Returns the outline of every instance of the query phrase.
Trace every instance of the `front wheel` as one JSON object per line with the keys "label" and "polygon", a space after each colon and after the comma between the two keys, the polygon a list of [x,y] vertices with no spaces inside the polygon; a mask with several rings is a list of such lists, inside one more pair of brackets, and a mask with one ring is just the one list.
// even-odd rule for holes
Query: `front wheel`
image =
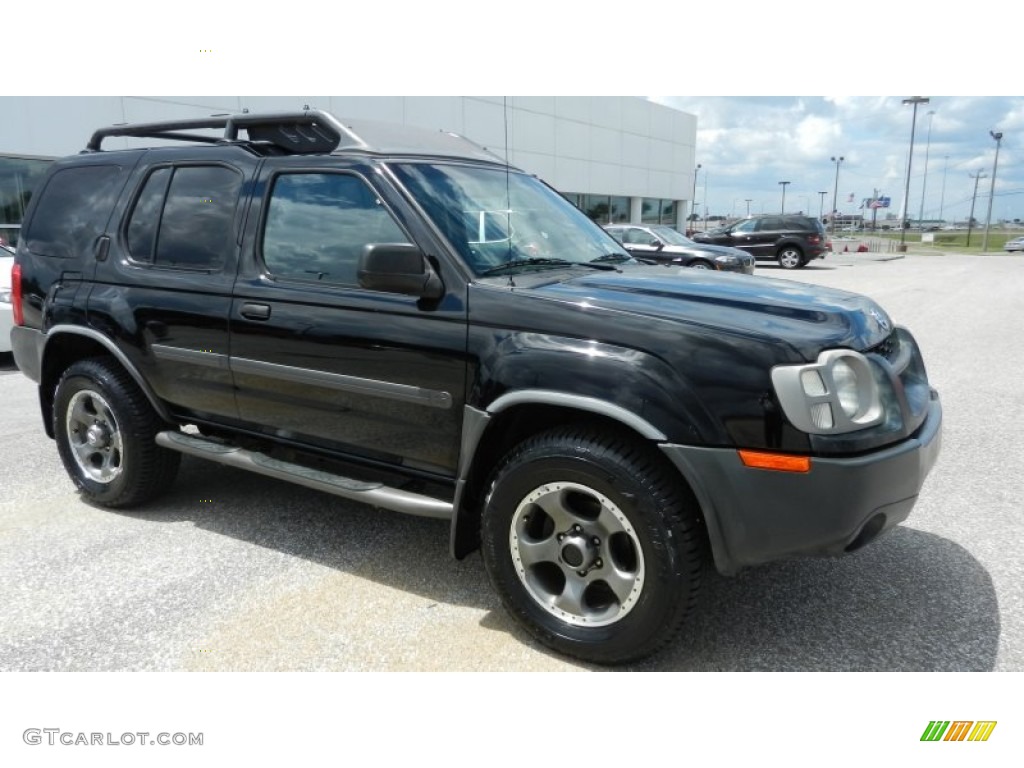
{"label": "front wheel", "polygon": [[72,364],[62,376],[56,390],[53,413],[53,427],[59,453],[69,475],[84,496],[95,503],[112,508],[133,506],[149,500],[168,488],[175,478],[180,461],[180,453],[156,446],[155,434],[166,427],[136,384],[124,370],[104,359],[87,359]]}
{"label": "front wheel", "polygon": [[780,250],[777,256],[778,261],[781,267],[785,269],[793,269],[801,267],[804,265],[802,252],[797,247],[787,246]]}
{"label": "front wheel", "polygon": [[542,643],[558,651],[588,661],[605,664],[623,663],[653,654],[674,638],[695,605],[706,558],[703,536],[694,503],[680,490],[677,477],[656,452],[637,438],[579,427],[564,427],[540,434],[511,451],[496,473],[484,509],[481,529],[483,558],[490,579],[508,612]]}
{"label": "front wheel", "polygon": [[712,270],[713,266],[708,262],[700,260],[695,260],[689,264],[689,268],[704,270]]}

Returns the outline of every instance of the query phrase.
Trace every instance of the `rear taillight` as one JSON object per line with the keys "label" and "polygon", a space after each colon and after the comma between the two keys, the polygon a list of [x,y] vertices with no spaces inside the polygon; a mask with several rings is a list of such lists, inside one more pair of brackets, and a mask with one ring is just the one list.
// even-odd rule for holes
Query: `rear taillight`
{"label": "rear taillight", "polygon": [[15,264],[12,269],[11,277],[12,283],[12,297],[13,317],[15,325],[20,326],[24,325],[24,320],[22,308],[21,265]]}
{"label": "rear taillight", "polygon": [[811,244],[817,244],[821,241],[821,237],[817,235],[808,235],[808,242]]}

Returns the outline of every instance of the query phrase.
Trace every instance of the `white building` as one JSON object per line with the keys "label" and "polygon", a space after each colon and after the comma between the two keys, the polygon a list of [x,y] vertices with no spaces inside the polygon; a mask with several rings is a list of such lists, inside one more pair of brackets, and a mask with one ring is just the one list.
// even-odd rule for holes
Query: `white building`
{"label": "white building", "polygon": [[[7,243],[15,242],[28,197],[51,159],[81,151],[95,129],[113,124],[190,118],[222,113],[298,110],[306,106],[326,110],[341,118],[380,120],[456,132],[508,159],[510,163],[544,179],[598,222],[667,223],[683,232],[694,185],[696,116],[636,97],[243,97],[2,97],[0,103],[0,235]],[[104,149],[146,145],[142,139],[107,139]]]}

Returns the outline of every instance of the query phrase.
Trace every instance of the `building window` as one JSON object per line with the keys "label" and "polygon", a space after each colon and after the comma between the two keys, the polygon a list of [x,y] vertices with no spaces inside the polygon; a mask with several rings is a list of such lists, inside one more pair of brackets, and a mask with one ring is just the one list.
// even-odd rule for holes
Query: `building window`
{"label": "building window", "polygon": [[675,201],[668,199],[663,199],[643,198],[642,205],[641,222],[647,224],[665,224],[673,227],[675,223]]}
{"label": "building window", "polygon": [[610,219],[611,223],[628,223],[630,214],[630,198],[621,196],[614,196],[610,198]]}

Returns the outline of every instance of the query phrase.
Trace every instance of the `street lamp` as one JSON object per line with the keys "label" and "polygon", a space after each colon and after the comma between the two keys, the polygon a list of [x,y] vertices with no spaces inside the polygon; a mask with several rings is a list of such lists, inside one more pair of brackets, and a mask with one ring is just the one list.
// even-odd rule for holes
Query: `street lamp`
{"label": "street lamp", "polygon": [[930,102],[930,98],[917,96],[902,100],[902,104],[913,104],[912,126],[905,186],[903,211],[902,212],[903,219],[900,223],[901,235],[899,249],[901,251],[906,251],[905,239],[907,222],[906,218],[909,208],[909,190],[915,132],[916,126],[916,118],[917,108],[919,104],[926,104]]}
{"label": "street lamp", "polygon": [[927,114],[929,118],[929,122],[926,146],[926,153],[922,187],[922,196],[920,205],[919,220],[919,226],[923,227],[923,218],[925,199],[925,194],[927,178],[930,143],[930,137],[933,119],[935,112],[931,109]]}
{"label": "street lamp", "polygon": [[994,189],[1000,146],[1003,133],[1001,132],[990,131],[991,137],[996,140],[996,150],[993,167],[988,208],[985,231],[983,239],[982,252],[987,251],[989,230],[994,196]]}
{"label": "street lamp", "polygon": [[944,158],[944,163],[943,178],[942,189],[940,199],[939,219],[944,221],[943,215],[944,207],[944,193],[946,181],[946,176],[948,168],[948,161],[949,157],[947,154]]}
{"label": "street lamp", "polygon": [[749,219],[750,213],[750,204],[752,201],[752,199],[745,199],[746,207],[746,214]]}
{"label": "street lamp", "polygon": [[833,236],[835,232],[835,221],[838,210],[837,207],[837,199],[838,181],[840,165],[844,160],[843,156],[836,157],[834,155],[830,160],[836,164],[835,181],[833,200],[833,206],[831,218],[831,225]]}
{"label": "street lamp", "polygon": [[[698,173],[702,166],[701,164],[697,164],[694,171],[693,186],[693,190],[691,198],[691,213],[695,216],[696,200],[695,202]],[[690,228],[696,230],[696,218],[693,218],[693,226]]]}
{"label": "street lamp", "polygon": [[973,215],[974,211],[978,185],[980,179],[988,176],[979,170],[976,174],[973,175],[969,174],[969,176],[975,179],[974,192],[973,191],[970,213],[968,220],[968,229],[966,243],[966,247],[969,247],[973,221],[974,219]]}
{"label": "street lamp", "polygon": [[782,186],[782,196],[781,209],[780,213],[784,215],[785,206],[785,202],[786,186],[790,184],[790,181],[779,181],[778,184]]}
{"label": "street lamp", "polygon": [[820,197],[819,206],[819,220],[822,220],[823,216],[823,207],[825,196],[827,195],[827,191],[819,191],[818,193]]}

